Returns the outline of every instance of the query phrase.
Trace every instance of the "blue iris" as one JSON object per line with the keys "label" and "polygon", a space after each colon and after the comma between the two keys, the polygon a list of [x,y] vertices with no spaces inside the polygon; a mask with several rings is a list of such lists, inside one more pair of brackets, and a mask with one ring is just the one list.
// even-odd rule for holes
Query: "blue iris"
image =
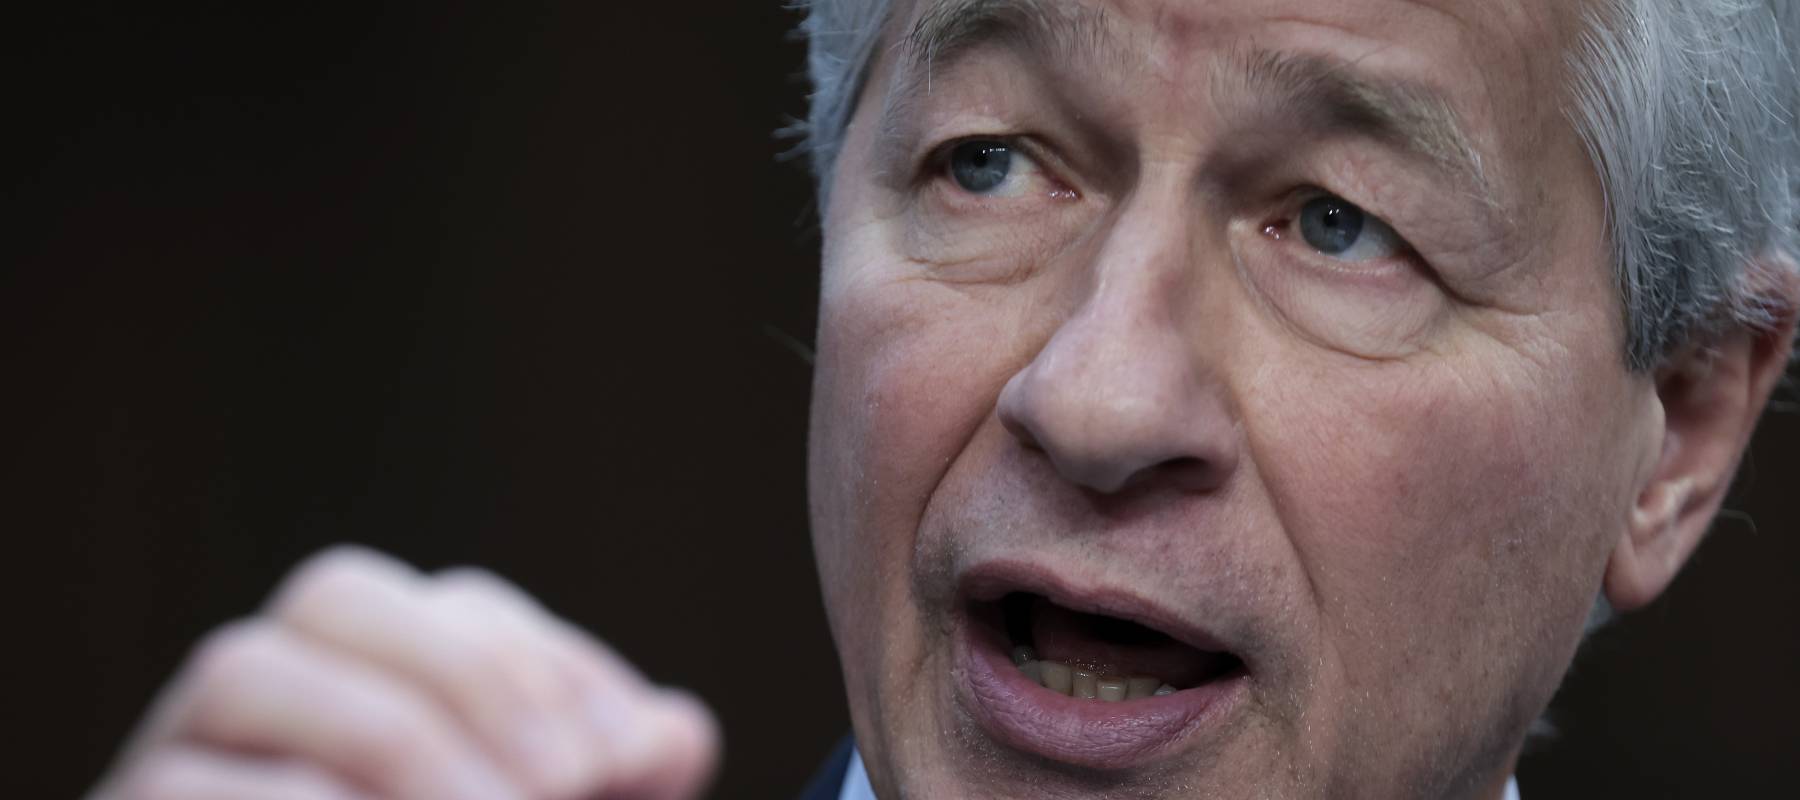
{"label": "blue iris", "polygon": [[992,141],[970,141],[957,145],[951,152],[949,162],[952,177],[962,189],[975,194],[989,194],[1004,185],[1011,172],[1013,155],[1012,149],[1003,143]]}
{"label": "blue iris", "polygon": [[1303,207],[1299,215],[1300,231],[1305,241],[1322,253],[1329,255],[1340,255],[1349,251],[1363,234],[1368,218],[1361,209],[1337,197],[1320,197],[1309,202]]}

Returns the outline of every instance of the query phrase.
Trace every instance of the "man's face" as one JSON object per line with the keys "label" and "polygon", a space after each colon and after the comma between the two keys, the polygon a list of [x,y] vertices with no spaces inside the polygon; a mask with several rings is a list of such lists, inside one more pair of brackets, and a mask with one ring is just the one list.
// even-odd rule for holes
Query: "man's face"
{"label": "man's face", "polygon": [[[1038,4],[924,1],[901,9],[852,121],[828,206],[810,467],[815,544],[860,746],[884,797],[1444,797],[1494,793],[1571,657],[1609,555],[1659,446],[1654,386],[1627,371],[1593,171],[1562,110],[1578,10],[1563,2],[1348,0],[1046,0]],[[1010,658],[1023,645],[1038,661],[1022,670]]]}

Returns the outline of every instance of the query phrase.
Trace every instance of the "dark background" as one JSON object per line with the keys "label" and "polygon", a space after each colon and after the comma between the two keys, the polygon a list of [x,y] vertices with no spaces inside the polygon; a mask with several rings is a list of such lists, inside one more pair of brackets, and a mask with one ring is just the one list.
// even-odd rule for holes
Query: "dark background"
{"label": "dark background", "polygon": [[[804,112],[803,47],[788,36],[798,19],[775,1],[376,4],[339,12],[297,4],[88,4],[12,24],[10,51],[26,56],[7,94],[10,217],[0,230],[1,527],[10,549],[12,726],[42,752],[8,768],[6,797],[75,797],[99,774],[151,695],[205,630],[249,612],[294,562],[330,542],[362,541],[429,568],[474,562],[500,571],[620,648],[658,680],[692,686],[720,710],[729,742],[717,797],[789,797],[847,724],[806,540],[803,470],[808,368],[790,344],[811,341],[817,260],[807,178],[772,132]],[[1800,754],[1800,480],[1800,414],[1766,421],[1734,509],[1666,598],[1596,639],[1557,703],[1561,738],[1525,761],[1520,774],[1527,798],[1754,796],[1771,790]]]}

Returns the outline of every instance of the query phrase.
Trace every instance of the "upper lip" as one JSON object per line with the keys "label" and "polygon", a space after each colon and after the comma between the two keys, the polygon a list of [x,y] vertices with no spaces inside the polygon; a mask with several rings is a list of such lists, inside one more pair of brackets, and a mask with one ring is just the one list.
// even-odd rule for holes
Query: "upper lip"
{"label": "upper lip", "polygon": [[1012,593],[1028,593],[1042,596],[1050,602],[1073,611],[1123,619],[1160,632],[1182,643],[1202,651],[1224,653],[1232,650],[1219,636],[1183,617],[1179,612],[1125,588],[1100,585],[1076,585],[1049,568],[1021,561],[988,561],[966,569],[959,578],[959,589],[965,600],[975,602],[995,602]]}

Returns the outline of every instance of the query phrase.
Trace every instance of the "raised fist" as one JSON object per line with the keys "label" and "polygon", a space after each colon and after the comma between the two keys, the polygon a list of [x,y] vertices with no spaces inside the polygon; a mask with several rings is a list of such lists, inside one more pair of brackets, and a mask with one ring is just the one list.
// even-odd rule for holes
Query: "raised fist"
{"label": "raised fist", "polygon": [[514,586],[487,572],[462,568],[428,576],[374,551],[344,547],[312,557],[284,580],[262,615],[221,627],[203,640],[168,686],[89,800],[600,800],[608,798],[690,798],[703,789],[718,759],[718,728],[711,712],[689,694],[652,685],[610,649],[551,614]]}

